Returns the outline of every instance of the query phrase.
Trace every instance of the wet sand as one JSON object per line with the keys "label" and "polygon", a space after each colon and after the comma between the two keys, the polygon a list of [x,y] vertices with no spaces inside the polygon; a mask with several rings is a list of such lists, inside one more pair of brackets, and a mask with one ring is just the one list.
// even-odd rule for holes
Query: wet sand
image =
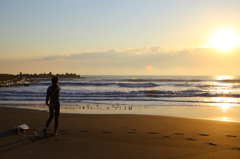
{"label": "wet sand", "polygon": [[[44,126],[48,116],[48,112],[42,111],[0,107],[0,122],[1,126],[0,133],[0,158],[22,158],[26,159],[31,158],[74,158],[91,159],[100,158],[109,159],[122,158],[127,159],[134,158],[138,159],[180,158],[188,159],[197,158],[225,158],[239,158],[240,154],[240,122],[230,122],[195,119],[159,116],[137,115],[107,115],[67,114],[60,114],[60,120],[58,132],[58,136],[50,136],[53,131],[53,122],[50,126],[50,135],[46,136],[20,136],[13,128],[24,123],[26,123],[30,128],[25,135],[31,135],[40,127]],[[36,133],[40,134],[43,132],[39,131]]]}

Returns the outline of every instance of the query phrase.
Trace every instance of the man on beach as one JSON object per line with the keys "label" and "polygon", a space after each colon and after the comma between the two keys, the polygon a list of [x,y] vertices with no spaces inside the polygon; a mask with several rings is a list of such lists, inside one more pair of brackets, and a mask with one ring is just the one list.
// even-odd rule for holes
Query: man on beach
{"label": "man on beach", "polygon": [[47,91],[46,100],[46,104],[49,108],[50,117],[49,118],[47,121],[46,125],[43,131],[46,136],[48,133],[48,127],[52,120],[55,114],[55,120],[54,131],[53,135],[55,136],[58,135],[56,131],[57,131],[58,125],[58,121],[60,110],[60,104],[59,100],[60,88],[58,85],[58,78],[59,77],[56,76],[52,77],[52,85],[48,87]]}

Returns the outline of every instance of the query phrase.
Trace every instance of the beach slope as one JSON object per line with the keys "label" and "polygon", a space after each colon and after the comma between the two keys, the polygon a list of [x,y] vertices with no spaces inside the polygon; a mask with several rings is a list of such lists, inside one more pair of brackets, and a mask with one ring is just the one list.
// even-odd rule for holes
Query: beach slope
{"label": "beach slope", "polygon": [[[54,128],[51,122],[50,133],[47,137],[39,136],[22,136],[25,135],[32,135],[40,127],[44,126],[49,114],[43,111],[9,108],[0,107],[0,122],[1,126],[0,131],[0,158],[21,158],[28,159],[32,158],[36,159],[45,158],[56,158],[67,159],[71,158],[92,159],[101,158],[108,159],[134,159],[132,158],[141,159],[179,158],[188,159],[216,158],[220,159],[231,158],[239,158],[240,154],[240,122],[228,122],[194,119],[171,117],[139,115],[92,115],[70,114],[60,114],[60,120],[58,132],[59,135],[54,137],[50,135]],[[24,123],[31,128],[22,135],[19,135],[13,128]],[[43,132],[39,131],[36,133],[40,134]]]}

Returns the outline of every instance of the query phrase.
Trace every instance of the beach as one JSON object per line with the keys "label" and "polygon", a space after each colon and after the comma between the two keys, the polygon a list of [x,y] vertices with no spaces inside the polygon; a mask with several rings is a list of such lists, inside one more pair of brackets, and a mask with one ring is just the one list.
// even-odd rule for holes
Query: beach
{"label": "beach", "polygon": [[203,0],[199,1],[171,0],[149,0],[93,0],[23,1],[6,1],[1,1],[0,50],[0,159],[132,159],[240,159],[240,76],[239,72],[240,46],[240,0]]}
{"label": "beach", "polygon": [[[0,158],[22,158],[26,159],[31,158],[84,158],[88,159],[103,158],[111,159],[120,158],[135,158],[139,159],[154,158],[182,158],[186,159],[194,158],[198,159],[203,158],[239,158],[240,154],[240,123],[189,118],[147,115],[109,114],[60,114],[60,120],[58,132],[58,136],[50,136],[53,131],[53,122],[50,126],[50,135],[45,137],[41,136],[41,131],[37,132],[40,136],[23,136],[26,135],[31,135],[40,127],[44,126],[49,114],[45,111],[12,108],[0,107],[0,115],[1,113],[0,121],[1,125],[0,134],[1,141],[0,148]],[[24,123],[28,125],[30,129],[21,135],[12,129]]]}

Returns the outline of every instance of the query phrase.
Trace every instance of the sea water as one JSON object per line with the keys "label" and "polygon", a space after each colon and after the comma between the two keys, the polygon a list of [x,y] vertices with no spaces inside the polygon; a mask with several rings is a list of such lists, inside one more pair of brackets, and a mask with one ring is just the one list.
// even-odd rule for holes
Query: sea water
{"label": "sea water", "polygon": [[[82,103],[91,103],[96,105],[93,109],[98,109],[97,104],[106,104],[113,105],[114,111],[116,108],[123,110],[129,110],[129,106],[142,106],[140,110],[143,108],[152,108],[151,110],[159,109],[171,112],[167,109],[173,106],[176,112],[186,107],[190,109],[194,108],[202,110],[207,109],[206,107],[216,107],[221,108],[222,112],[226,112],[232,108],[240,109],[240,77],[236,76],[92,76],[88,75],[78,79],[64,78],[59,80],[59,85],[61,88],[60,99],[61,105],[69,108],[78,106]],[[45,103],[47,87],[51,85],[50,79],[36,79],[39,81],[28,86],[14,87],[0,87],[0,106],[10,106],[14,107],[25,106],[34,107]],[[136,114],[145,114],[144,111],[153,114],[146,110]],[[103,109],[109,110],[111,108],[107,107]],[[85,110],[90,107],[85,106]],[[169,114],[168,112],[163,115]]]}

